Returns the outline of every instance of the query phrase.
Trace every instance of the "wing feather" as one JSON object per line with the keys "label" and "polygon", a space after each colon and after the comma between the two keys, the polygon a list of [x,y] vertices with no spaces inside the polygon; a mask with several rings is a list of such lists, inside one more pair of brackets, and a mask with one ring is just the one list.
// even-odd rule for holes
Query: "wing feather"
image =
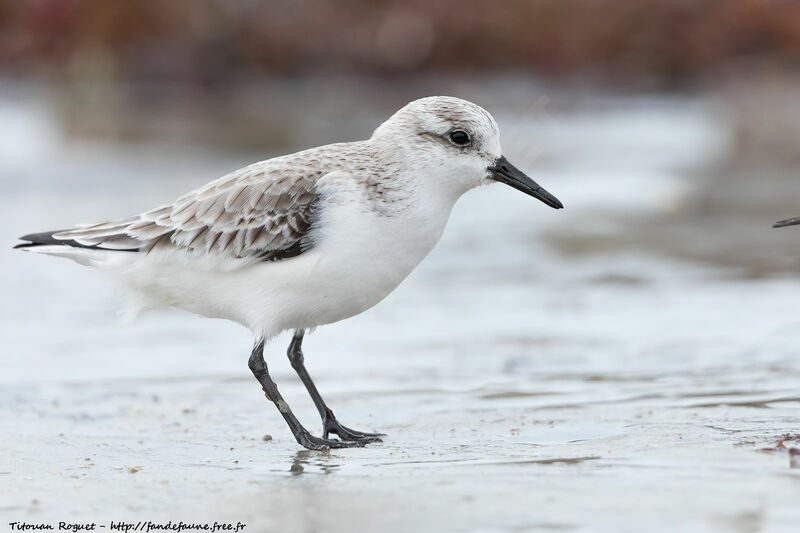
{"label": "wing feather", "polygon": [[82,246],[105,249],[150,251],[167,247],[233,258],[253,257],[272,260],[295,256],[311,247],[310,233],[315,210],[318,206],[319,196],[315,189],[322,172],[315,168],[280,168],[287,165],[274,165],[273,160],[258,163],[237,171],[182,196],[171,204],[164,205],[129,219],[82,226],[52,234],[54,239],[78,243]]}

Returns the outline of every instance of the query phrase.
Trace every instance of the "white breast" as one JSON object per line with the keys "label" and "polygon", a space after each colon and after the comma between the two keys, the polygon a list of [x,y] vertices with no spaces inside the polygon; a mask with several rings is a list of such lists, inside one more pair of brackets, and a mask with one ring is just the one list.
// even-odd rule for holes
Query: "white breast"
{"label": "white breast", "polygon": [[[398,286],[430,251],[439,239],[447,222],[452,204],[434,207],[428,202],[413,197],[398,205],[381,205],[379,209],[365,197],[365,191],[358,187],[344,189],[339,187],[324,208],[319,219],[320,237],[315,248],[299,257],[296,266],[289,260],[281,268],[282,284],[276,302],[280,310],[275,317],[277,329],[306,328],[338,321],[360,313],[376,304]],[[264,264],[264,276],[274,276],[278,271]]]}
{"label": "white breast", "polygon": [[344,319],[362,312],[380,301],[401,283],[439,241],[455,199],[415,197],[399,205],[388,204],[377,210],[362,186],[350,180],[340,180],[332,185],[320,212],[318,241],[312,249],[294,258],[275,262],[254,263],[244,268],[232,269],[194,257],[153,257],[145,260],[133,270],[129,278],[138,295],[145,295],[147,305],[168,305],[180,307],[201,315],[235,320],[266,338],[287,329],[310,328]]}

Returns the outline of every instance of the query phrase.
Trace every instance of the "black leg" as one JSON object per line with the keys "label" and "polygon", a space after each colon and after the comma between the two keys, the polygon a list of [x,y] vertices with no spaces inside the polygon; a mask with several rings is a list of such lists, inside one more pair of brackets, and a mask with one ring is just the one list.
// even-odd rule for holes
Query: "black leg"
{"label": "black leg", "polygon": [[367,441],[346,441],[314,437],[302,426],[280,394],[276,385],[270,377],[263,355],[264,342],[261,338],[255,346],[249,359],[249,367],[261,385],[267,398],[274,403],[286,421],[298,443],[309,449],[320,450],[330,448],[363,447]]}
{"label": "black leg", "polygon": [[321,417],[323,425],[323,438],[327,438],[330,432],[338,435],[340,439],[348,441],[380,442],[381,433],[368,433],[350,429],[340,424],[336,419],[331,409],[326,405],[306,369],[304,363],[304,357],[302,351],[302,343],[304,335],[304,330],[297,330],[294,335],[287,351],[290,362],[308,391]]}

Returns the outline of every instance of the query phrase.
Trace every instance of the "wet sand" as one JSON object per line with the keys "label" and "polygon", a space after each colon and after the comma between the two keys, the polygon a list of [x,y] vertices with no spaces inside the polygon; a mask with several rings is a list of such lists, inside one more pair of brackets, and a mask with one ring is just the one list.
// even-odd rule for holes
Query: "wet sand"
{"label": "wet sand", "polygon": [[[531,155],[509,142],[509,156],[565,201],[567,209],[557,213],[510,190],[494,187],[470,193],[457,207],[441,245],[393,295],[363,316],[320,329],[308,338],[304,351],[311,374],[342,422],[352,427],[389,433],[384,443],[361,449],[311,452],[300,449],[246,368],[251,339],[241,327],[177,312],[153,312],[128,327],[116,323],[113,284],[64,260],[2,250],[0,418],[0,515],[7,520],[245,521],[249,531],[793,531],[800,518],[800,423],[798,281],[781,262],[759,267],[759,276],[748,276],[721,260],[691,257],[672,246],[607,246],[585,235],[633,233],[635,223],[648,232],[698,195],[713,195],[714,176],[687,179],[688,167],[697,175],[725,151],[713,114],[702,102],[665,100],[540,119],[534,125],[497,112],[505,138],[529,133],[541,151]],[[5,160],[4,194],[11,204],[3,215],[1,243],[30,230],[138,212],[255,158],[251,154],[63,144],[56,140],[44,151]],[[319,428],[317,414],[285,359],[286,335],[268,346],[268,359],[282,393],[309,428]],[[762,230],[790,255],[800,233],[772,235],[767,223]],[[638,122],[665,126],[649,136],[623,136]],[[571,150],[605,141],[595,153],[576,160]],[[736,236],[720,231],[706,241],[727,243]],[[681,150],[689,137],[694,150]]]}

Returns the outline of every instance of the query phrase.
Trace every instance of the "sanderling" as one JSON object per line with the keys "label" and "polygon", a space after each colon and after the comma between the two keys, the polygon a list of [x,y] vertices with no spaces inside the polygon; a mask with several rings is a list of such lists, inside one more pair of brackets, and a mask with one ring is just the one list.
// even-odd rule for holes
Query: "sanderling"
{"label": "sanderling", "polygon": [[[491,114],[475,104],[452,97],[430,97],[410,102],[377,128],[368,140],[328,145],[252,164],[180,197],[175,202],[129,218],[24,236],[16,248],[63,257],[108,271],[124,282],[128,311],[134,314],[144,307],[175,306],[203,316],[230,319],[251,328],[256,340],[248,362],[250,369],[286,421],[298,443],[310,449],[353,447],[380,440],[382,434],[357,431],[340,424],[319,394],[304,365],[301,346],[306,330],[354,316],[377,304],[403,281],[439,240],[456,200],[468,190],[494,181],[505,183],[560,210],[562,203],[505,159],[501,152],[498,127]],[[285,330],[295,330],[287,355],[323,419],[322,438],[311,435],[295,417],[271,378],[263,356],[264,342]]]}
{"label": "sanderling", "polygon": [[778,228],[790,226],[795,225],[800,225],[800,217],[795,217],[797,218],[792,218],[784,220],[777,222],[773,225],[774,228]]}

